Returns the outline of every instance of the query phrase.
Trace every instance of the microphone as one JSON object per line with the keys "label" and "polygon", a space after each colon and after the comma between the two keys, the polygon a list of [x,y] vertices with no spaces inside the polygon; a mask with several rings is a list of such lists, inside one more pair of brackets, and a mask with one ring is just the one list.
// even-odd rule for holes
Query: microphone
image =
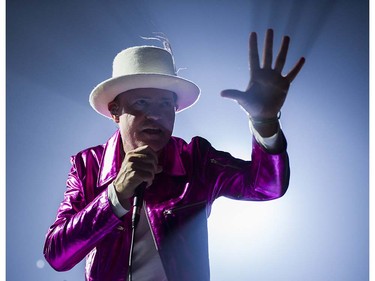
{"label": "microphone", "polygon": [[132,223],[132,227],[134,230],[137,226],[140,218],[140,212],[142,208],[143,204],[144,193],[147,186],[147,184],[146,182],[142,182],[135,190],[134,195],[133,202]]}
{"label": "microphone", "polygon": [[147,182],[142,182],[135,190],[133,199],[132,226],[132,231],[130,247],[129,260],[128,281],[132,281],[132,273],[133,253],[134,249],[135,231],[139,221],[140,217],[140,212],[142,208],[144,195],[145,190],[147,186]]}

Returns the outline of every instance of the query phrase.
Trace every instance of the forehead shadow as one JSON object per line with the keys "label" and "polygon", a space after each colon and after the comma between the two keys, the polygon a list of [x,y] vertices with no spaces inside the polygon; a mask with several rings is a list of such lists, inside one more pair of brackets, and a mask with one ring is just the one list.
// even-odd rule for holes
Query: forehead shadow
{"label": "forehead shadow", "polygon": [[147,99],[155,99],[164,101],[168,100],[172,100],[177,103],[177,96],[174,92],[162,89],[146,88],[137,88],[139,89],[134,89],[118,94],[114,100],[114,101],[118,101],[125,102],[129,100],[130,99],[142,98]]}

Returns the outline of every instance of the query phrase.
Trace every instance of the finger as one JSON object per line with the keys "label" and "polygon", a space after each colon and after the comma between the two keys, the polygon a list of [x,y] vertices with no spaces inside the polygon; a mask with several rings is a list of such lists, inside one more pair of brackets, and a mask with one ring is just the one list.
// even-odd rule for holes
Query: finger
{"label": "finger", "polygon": [[143,156],[139,157],[133,157],[129,158],[128,164],[127,166],[131,168],[133,170],[143,170],[156,171],[157,169],[158,164],[154,161],[148,157],[144,157]]}
{"label": "finger", "polygon": [[286,78],[289,82],[290,84],[293,81],[301,69],[305,62],[305,58],[303,56],[296,64],[293,68],[286,76]]}
{"label": "finger", "polygon": [[143,145],[145,146],[141,146],[127,153],[131,155],[133,154],[138,155],[147,155],[147,156],[152,158],[153,160],[157,162],[158,161],[158,157],[156,152],[148,145]]}
{"label": "finger", "polygon": [[250,70],[252,71],[256,70],[260,68],[259,59],[258,47],[257,40],[257,34],[254,32],[253,31],[250,35],[249,42],[249,56]]}
{"label": "finger", "polygon": [[130,163],[127,167],[127,175],[130,180],[131,178],[133,182],[139,183],[143,181],[146,182],[152,183],[153,179],[154,181],[155,174],[160,173],[160,168],[151,164],[152,163],[145,163],[133,162],[135,163]]}
{"label": "finger", "polygon": [[268,29],[266,33],[265,40],[265,42],[263,52],[263,68],[268,69],[270,69],[271,68],[273,55],[272,56],[273,44],[273,31],[272,29]]}
{"label": "finger", "polygon": [[125,171],[133,171],[138,173],[139,172],[143,171],[149,173],[154,174],[159,170],[158,165],[158,161],[153,156],[145,154],[133,154],[131,155],[127,155],[124,161],[122,169]]}
{"label": "finger", "polygon": [[127,167],[131,169],[132,170],[138,171],[142,170],[147,171],[154,173],[158,170],[158,163],[153,158],[148,155],[140,154],[142,155],[134,155],[129,157],[126,164],[125,168]]}
{"label": "finger", "polygon": [[244,93],[238,90],[237,90],[227,89],[229,90],[224,90],[221,92],[221,96],[225,98],[229,98],[237,101],[241,99],[242,99]]}
{"label": "finger", "polygon": [[150,151],[151,152],[153,151],[149,145],[142,145],[144,146],[140,146],[136,148],[133,150],[131,151],[134,152],[146,152]]}
{"label": "finger", "polygon": [[289,36],[284,36],[282,42],[280,49],[275,62],[275,71],[281,73],[286,61],[286,58],[289,46],[290,39]]}
{"label": "finger", "polygon": [[133,192],[141,183],[145,182],[147,183],[147,187],[151,185],[153,183],[154,177],[155,174],[149,171],[145,171],[141,170],[140,171],[136,171],[132,172],[135,174],[132,177],[132,181],[133,183],[132,188]]}

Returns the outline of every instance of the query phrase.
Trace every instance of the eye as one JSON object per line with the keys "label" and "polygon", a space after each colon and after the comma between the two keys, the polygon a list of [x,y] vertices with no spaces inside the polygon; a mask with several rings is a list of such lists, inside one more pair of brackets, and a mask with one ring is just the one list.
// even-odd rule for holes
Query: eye
{"label": "eye", "polygon": [[166,107],[171,107],[172,105],[173,104],[169,101],[165,101],[161,104]]}
{"label": "eye", "polygon": [[164,100],[161,104],[162,107],[165,108],[170,109],[174,109],[176,106],[174,102],[175,101],[169,100]]}
{"label": "eye", "polygon": [[138,108],[146,106],[148,104],[146,100],[144,99],[140,99],[136,100],[133,104],[133,106],[134,106]]}

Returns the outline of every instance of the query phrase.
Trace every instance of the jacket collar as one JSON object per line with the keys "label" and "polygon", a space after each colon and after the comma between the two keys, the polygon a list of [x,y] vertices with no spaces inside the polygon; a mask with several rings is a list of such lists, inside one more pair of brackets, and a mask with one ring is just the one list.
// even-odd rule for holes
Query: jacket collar
{"label": "jacket collar", "polygon": [[[119,130],[117,130],[112,137],[108,140],[104,146],[104,150],[100,164],[99,169],[97,184],[98,187],[102,186],[110,182],[115,179],[121,167],[122,162],[124,155],[121,136]],[[159,158],[159,162],[163,167],[163,172],[169,175],[174,176],[182,176],[186,174],[185,168],[184,168],[180,153],[181,148],[177,138],[171,136],[171,139],[163,150]]]}

